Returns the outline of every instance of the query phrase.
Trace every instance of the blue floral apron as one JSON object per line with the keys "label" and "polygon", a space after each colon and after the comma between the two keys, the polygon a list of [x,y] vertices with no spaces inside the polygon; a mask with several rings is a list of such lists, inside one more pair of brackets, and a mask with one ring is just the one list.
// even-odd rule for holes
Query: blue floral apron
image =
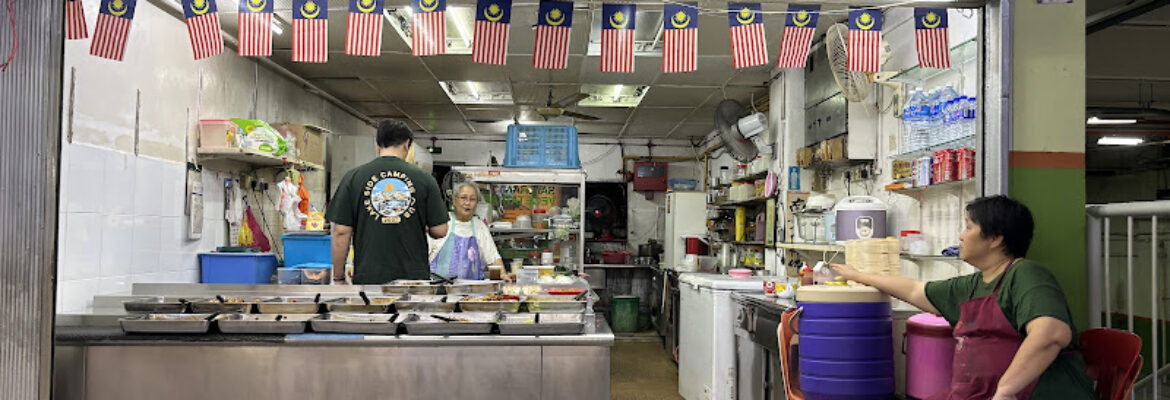
{"label": "blue floral apron", "polygon": [[474,235],[475,231],[475,217],[470,219],[472,236],[457,236],[453,228],[445,240],[437,255],[430,265],[431,271],[442,276],[460,279],[479,280],[485,279],[485,266],[481,258],[477,241]]}

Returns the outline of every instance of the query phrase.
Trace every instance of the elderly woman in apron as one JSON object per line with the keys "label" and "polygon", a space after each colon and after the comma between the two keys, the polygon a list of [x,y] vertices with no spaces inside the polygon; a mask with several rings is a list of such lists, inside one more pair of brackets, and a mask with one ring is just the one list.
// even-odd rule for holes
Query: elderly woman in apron
{"label": "elderly woman in apron", "polygon": [[487,278],[487,265],[503,265],[501,258],[484,221],[473,215],[479,202],[479,192],[477,187],[469,183],[463,183],[456,187],[453,196],[453,209],[450,232],[446,237],[430,240],[430,267],[432,272],[441,276],[462,279],[477,280]]}
{"label": "elderly woman in apron", "polygon": [[960,258],[978,269],[977,273],[940,281],[922,282],[904,278],[862,273],[847,265],[832,265],[833,270],[846,279],[871,286],[931,313],[944,317],[953,328],[956,341],[951,387],[931,396],[930,400],[987,399],[1094,399],[1093,384],[1086,374],[1071,313],[1064,295],[1055,277],[1047,267],[1024,258],[1031,242],[1034,224],[1030,211],[1021,203],[1002,195],[976,199],[966,207],[965,229],[960,233]]}

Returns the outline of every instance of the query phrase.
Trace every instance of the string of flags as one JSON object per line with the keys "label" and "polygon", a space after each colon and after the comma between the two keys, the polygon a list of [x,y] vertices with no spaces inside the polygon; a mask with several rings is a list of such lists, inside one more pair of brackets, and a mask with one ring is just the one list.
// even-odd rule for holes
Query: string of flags
{"label": "string of flags", "polygon": [[[671,2],[663,4],[662,33],[662,72],[683,73],[697,70],[699,8],[696,2]],[[572,1],[540,0],[534,30],[533,67],[539,69],[566,69],[568,63],[569,43],[573,22],[573,5]],[[628,3],[602,3],[601,72],[629,73],[634,71],[634,36],[638,6]],[[506,63],[512,7],[512,0],[477,0],[471,58],[474,63],[501,65]],[[328,0],[292,0],[292,61],[308,63],[328,62]],[[768,59],[761,4],[730,2],[727,9],[733,64],[736,69],[765,65]],[[847,67],[850,71],[879,72],[883,15],[878,9],[851,8],[848,13]],[[90,48],[91,55],[118,61],[123,59],[138,0],[100,0],[99,13]],[[380,56],[385,0],[344,0],[348,3],[345,55],[373,57]],[[786,13],[776,68],[804,68],[821,12],[819,5],[790,4]],[[410,27],[412,56],[428,56],[446,54],[446,0],[411,0]],[[919,65],[924,68],[950,69],[947,9],[914,8],[915,42]],[[238,55],[263,57],[272,55],[273,0],[238,0]],[[194,60],[205,59],[223,53],[223,48],[217,0],[181,0]],[[89,38],[82,0],[66,0],[65,35],[70,41]]]}

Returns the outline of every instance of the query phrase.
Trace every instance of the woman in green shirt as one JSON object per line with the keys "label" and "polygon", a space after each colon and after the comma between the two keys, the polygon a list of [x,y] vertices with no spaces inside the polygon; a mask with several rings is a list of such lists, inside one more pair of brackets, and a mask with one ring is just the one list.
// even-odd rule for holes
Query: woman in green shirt
{"label": "woman in green shirt", "polygon": [[1031,242],[1034,224],[1031,213],[1023,204],[1002,195],[976,199],[966,207],[965,228],[960,235],[960,258],[978,269],[977,273],[941,281],[921,282],[903,278],[862,273],[847,265],[832,265],[833,270],[846,279],[872,286],[921,309],[944,317],[955,329],[957,342],[952,381],[949,392],[935,394],[931,399],[1093,399],[1093,385],[1085,373],[1084,362],[1078,351],[1077,335],[1065,297],[1054,275],[1044,266],[1024,258]]}

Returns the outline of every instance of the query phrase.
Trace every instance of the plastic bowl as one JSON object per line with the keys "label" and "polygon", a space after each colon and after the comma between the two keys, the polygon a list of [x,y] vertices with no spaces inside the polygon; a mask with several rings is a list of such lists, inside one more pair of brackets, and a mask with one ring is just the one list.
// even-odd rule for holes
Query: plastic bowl
{"label": "plastic bowl", "polygon": [[743,278],[752,276],[752,271],[748,269],[744,269],[740,268],[741,269],[732,269],[728,271],[729,275],[736,278]]}

